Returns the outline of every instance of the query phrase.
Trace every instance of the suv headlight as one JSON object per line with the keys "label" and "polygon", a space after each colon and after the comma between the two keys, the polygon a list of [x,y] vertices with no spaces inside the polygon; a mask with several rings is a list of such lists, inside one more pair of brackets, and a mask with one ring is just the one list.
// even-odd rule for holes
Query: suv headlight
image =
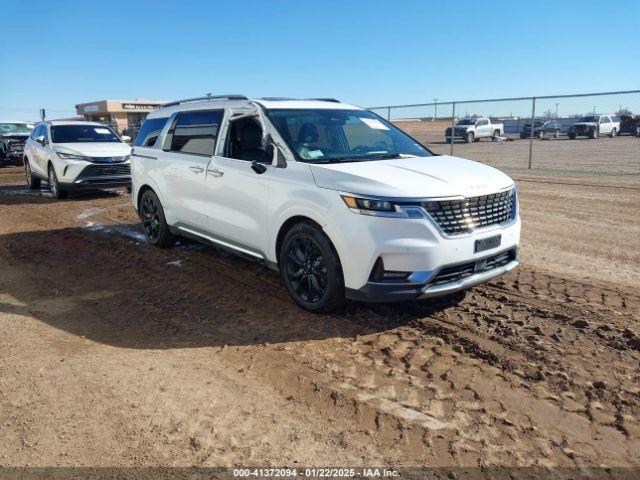
{"label": "suv headlight", "polygon": [[88,157],[78,154],[61,152],[56,150],[56,154],[62,159],[67,160],[75,160],[90,161],[89,157]]}
{"label": "suv headlight", "polygon": [[391,217],[396,217],[407,218],[408,216],[405,210],[400,208],[399,205],[390,200],[382,198],[378,199],[359,197],[349,195],[341,194],[341,198],[349,209],[353,212],[365,215]]}

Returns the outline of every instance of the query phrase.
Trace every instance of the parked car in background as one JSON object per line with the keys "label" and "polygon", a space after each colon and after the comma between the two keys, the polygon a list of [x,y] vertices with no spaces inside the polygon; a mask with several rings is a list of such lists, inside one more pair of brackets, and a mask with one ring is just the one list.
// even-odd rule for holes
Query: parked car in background
{"label": "parked car in background", "polygon": [[640,136],[640,115],[636,115],[635,117],[631,115],[620,115],[620,129],[618,133],[620,135],[627,135]]}
{"label": "parked car in background", "polygon": [[75,121],[48,121],[38,123],[26,143],[23,158],[27,183],[33,189],[39,188],[42,180],[48,182],[54,198],[65,198],[69,191],[130,186],[131,181],[130,168],[130,157],[131,147],[125,142],[131,140],[127,137],[119,138],[112,129],[102,123]]}
{"label": "parked car in background", "polygon": [[19,164],[23,158],[24,145],[34,128],[34,123],[22,121],[0,121],[0,165],[11,164]]}
{"label": "parked car in background", "polygon": [[147,115],[132,152],[132,199],[149,243],[161,247],[173,246],[176,235],[189,237],[230,250],[262,262],[277,271],[293,300],[301,307],[316,312],[329,311],[342,305],[346,298],[374,302],[428,298],[463,290],[517,267],[520,229],[515,183],[507,175],[487,165],[446,155],[436,155],[386,120],[365,109],[331,100],[254,99],[236,95],[219,98],[210,97],[173,102]]}
{"label": "parked car in background", "polygon": [[[482,138],[496,138],[502,136],[504,132],[504,125],[501,123],[491,123],[490,118],[464,118],[458,121],[454,130],[454,140],[462,140],[469,144]],[[447,142],[451,143],[451,126],[445,130],[445,137]]]}
{"label": "parked car in background", "polygon": [[[556,120],[534,120],[533,136],[541,139],[545,137],[552,136],[558,138],[561,130],[560,125]],[[523,139],[530,138],[531,134],[531,122],[524,124],[523,128],[519,136]]]}
{"label": "parked car in background", "polygon": [[601,135],[608,135],[612,138],[616,136],[620,129],[620,121],[615,121],[615,117],[605,114],[594,114],[582,117],[579,121],[573,124],[569,129],[567,133],[570,139],[574,139],[578,136],[585,136],[594,139]]}

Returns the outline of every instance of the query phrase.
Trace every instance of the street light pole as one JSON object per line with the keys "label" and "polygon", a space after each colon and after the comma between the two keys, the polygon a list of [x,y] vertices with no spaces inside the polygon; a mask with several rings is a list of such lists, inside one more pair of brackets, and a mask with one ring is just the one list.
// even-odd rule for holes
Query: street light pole
{"label": "street light pole", "polygon": [[436,98],[434,98],[434,121],[437,117],[437,103],[438,99]]}

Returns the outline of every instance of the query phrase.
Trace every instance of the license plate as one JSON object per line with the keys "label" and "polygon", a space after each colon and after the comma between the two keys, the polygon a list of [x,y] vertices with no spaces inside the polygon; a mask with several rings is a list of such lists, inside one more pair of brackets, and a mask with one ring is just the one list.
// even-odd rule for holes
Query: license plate
{"label": "license plate", "polygon": [[475,241],[474,249],[474,253],[476,253],[495,248],[501,245],[501,234],[483,239],[479,239]]}

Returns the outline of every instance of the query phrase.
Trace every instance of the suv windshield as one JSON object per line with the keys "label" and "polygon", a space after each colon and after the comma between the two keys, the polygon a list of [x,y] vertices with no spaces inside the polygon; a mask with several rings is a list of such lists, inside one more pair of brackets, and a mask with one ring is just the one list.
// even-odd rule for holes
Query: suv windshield
{"label": "suv windshield", "polygon": [[0,123],[0,134],[8,134],[25,133],[29,134],[33,131],[34,125],[26,123]]}
{"label": "suv windshield", "polygon": [[431,156],[432,153],[393,125],[368,111],[362,110],[328,109],[269,109],[267,115],[280,134],[300,160],[313,163],[347,162],[397,158],[404,156],[415,156],[424,157]]}
{"label": "suv windshield", "polygon": [[597,123],[599,117],[597,116],[587,116],[583,117],[578,121],[583,122],[590,122]]}
{"label": "suv windshield", "polygon": [[457,125],[475,125],[476,121],[475,119],[463,119],[458,122]]}
{"label": "suv windshield", "polygon": [[122,142],[113,131],[106,126],[100,125],[55,125],[51,127],[52,143],[76,143],[99,142]]}

